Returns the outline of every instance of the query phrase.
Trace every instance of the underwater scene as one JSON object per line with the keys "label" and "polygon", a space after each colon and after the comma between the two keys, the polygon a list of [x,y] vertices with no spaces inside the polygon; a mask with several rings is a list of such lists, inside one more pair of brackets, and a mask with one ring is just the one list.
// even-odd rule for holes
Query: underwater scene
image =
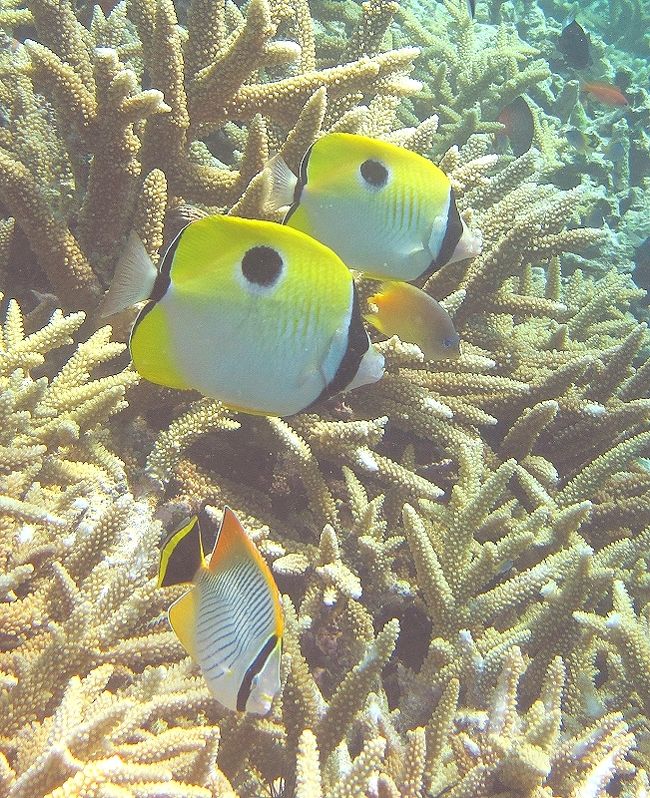
{"label": "underwater scene", "polygon": [[0,798],[650,798],[650,113],[650,2],[640,0],[98,0],[0,0]]}

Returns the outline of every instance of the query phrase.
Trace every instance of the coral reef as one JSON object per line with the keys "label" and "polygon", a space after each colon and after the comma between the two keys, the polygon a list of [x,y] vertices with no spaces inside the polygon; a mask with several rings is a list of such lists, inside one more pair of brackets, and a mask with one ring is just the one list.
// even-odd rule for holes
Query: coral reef
{"label": "coral reef", "polygon": [[[88,31],[77,19],[69,2],[44,0],[5,18],[7,28],[29,20],[35,27],[39,42],[28,40],[15,53],[5,52],[0,62],[3,104],[10,118],[0,135],[0,197],[6,212],[16,219],[51,287],[73,307],[92,308],[107,283],[134,216],[152,254],[158,250],[167,197],[221,209],[235,207],[240,215],[255,215],[262,207],[259,184],[251,180],[267,161],[269,146],[288,138],[287,146],[301,155],[318,131],[326,103],[323,93],[318,106],[305,114],[304,106],[319,88],[327,90],[330,123],[354,107],[362,95],[398,97],[418,87],[404,79],[418,51],[414,47],[355,58],[329,69],[315,69],[313,25],[307,4],[253,0],[244,17],[234,3],[194,4],[189,9],[186,29],[179,28],[173,3],[151,3],[144,0],[118,4],[107,18],[97,6]],[[143,77],[155,88],[142,90]],[[297,41],[279,39],[279,32]]]}
{"label": "coral reef", "polygon": [[[9,798],[164,796],[322,798],[601,798],[609,794],[638,798],[648,794],[649,702],[650,421],[648,331],[629,311],[644,297],[629,276],[629,256],[608,231],[590,228],[619,205],[642,216],[645,197],[628,206],[634,179],[599,190],[565,172],[566,149],[555,132],[565,120],[548,112],[551,96],[575,115],[578,88],[551,73],[534,12],[525,17],[526,44],[506,24],[522,12],[515,3],[487,3],[472,23],[461,5],[450,0],[428,16],[416,2],[286,2],[279,0],[172,5],[168,0],[136,0],[94,10],[87,28],[67,0],[32,0],[4,5],[0,25],[10,33],[31,25],[31,37],[0,52],[0,203],[0,275],[20,303],[9,300],[0,336],[0,789]],[[384,379],[290,419],[248,417],[203,398],[140,384],[107,327],[97,328],[93,312],[131,225],[154,257],[187,205],[268,219],[265,161],[276,150],[295,168],[312,140],[329,128],[382,136],[435,158],[450,176],[465,220],[483,233],[482,255],[437,271],[424,286],[451,313],[462,340],[462,358],[453,362],[427,363],[418,349],[395,338],[377,343],[388,363]],[[234,508],[271,565],[283,595],[286,624],[281,695],[266,718],[243,717],[220,708],[167,625],[165,612],[178,590],[154,586],[159,539],[181,516],[207,504],[216,521],[225,502]],[[533,149],[518,158],[493,151],[498,108],[523,91],[532,96],[536,120]],[[362,301],[373,290],[368,280],[357,280]],[[128,321],[115,320],[119,339]]]}

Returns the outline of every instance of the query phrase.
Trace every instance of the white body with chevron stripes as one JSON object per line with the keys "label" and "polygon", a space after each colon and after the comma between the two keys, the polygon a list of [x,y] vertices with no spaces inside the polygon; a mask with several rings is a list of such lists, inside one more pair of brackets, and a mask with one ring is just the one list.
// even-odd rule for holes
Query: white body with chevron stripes
{"label": "white body with chevron stripes", "polygon": [[193,577],[192,587],[169,608],[169,620],[181,643],[200,668],[212,695],[223,705],[232,710],[263,715],[269,712],[274,697],[280,689],[280,669],[283,619],[278,589],[267,565],[232,511],[226,507],[209,562],[204,559],[199,522],[196,515],[173,533],[162,547],[159,584],[163,586],[185,582]]}

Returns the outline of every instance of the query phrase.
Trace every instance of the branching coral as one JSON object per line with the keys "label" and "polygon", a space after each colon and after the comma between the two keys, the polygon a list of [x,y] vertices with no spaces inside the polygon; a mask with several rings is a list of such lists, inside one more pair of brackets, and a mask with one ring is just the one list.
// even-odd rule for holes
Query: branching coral
{"label": "branching coral", "polygon": [[[24,43],[15,55],[4,54],[2,61],[2,100],[10,120],[0,140],[0,200],[26,236],[54,291],[73,307],[92,307],[109,278],[138,203],[146,209],[139,217],[144,228],[147,216],[163,213],[168,196],[222,209],[237,205],[241,212],[242,195],[250,184],[249,204],[261,211],[263,196],[254,197],[259,183],[250,182],[268,158],[269,143],[283,141],[299,121],[302,109],[319,89],[322,104],[328,91],[330,124],[358,102],[359,96],[385,93],[400,96],[416,89],[402,79],[410,70],[418,49],[407,48],[369,56],[359,53],[340,66],[317,70],[314,65],[312,20],[305,5],[252,0],[244,17],[233,3],[207,5],[197,0],[188,11],[187,30],[179,29],[173,3],[133,0],[127,9],[120,3],[106,19],[98,8],[89,31],[79,23],[68,0],[56,2],[31,2],[29,12],[40,41]],[[52,193],[61,162],[73,196],[64,207]],[[25,150],[23,134],[26,128],[32,141],[53,141],[36,163]],[[167,187],[153,194],[146,186],[158,169],[164,171]],[[298,41],[278,39],[278,29]],[[153,88],[141,89],[145,72]],[[7,17],[4,25],[19,24],[19,18]]]}
{"label": "branching coral", "polygon": [[[641,740],[646,736],[639,712],[629,711],[630,691],[643,691],[638,669],[626,670],[628,688],[599,689],[599,647],[583,631],[584,619],[597,615],[614,576],[637,590],[647,562],[647,496],[650,478],[638,458],[648,453],[647,367],[637,361],[648,334],[626,311],[637,292],[628,278],[612,270],[598,281],[577,271],[568,279],[561,278],[560,263],[564,251],[591,246],[600,239],[597,231],[566,227],[566,218],[585,197],[535,183],[537,161],[533,152],[504,166],[486,155],[487,140],[479,138],[444,159],[465,204],[485,235],[484,253],[469,264],[455,264],[434,275],[426,286],[451,309],[463,341],[462,359],[431,368],[416,349],[394,339],[381,344],[389,369],[383,381],[310,414],[285,421],[243,420],[240,430],[223,433],[218,445],[227,472],[208,472],[209,450],[194,447],[201,466],[180,459],[176,473],[182,489],[175,499],[193,506],[205,498],[218,503],[235,496],[255,524],[282,525],[282,547],[265,546],[279,577],[304,584],[305,639],[316,663],[326,652],[355,661],[345,629],[366,629],[370,618],[400,616],[405,642],[397,647],[400,674],[392,687],[399,697],[399,734],[424,726],[453,683],[461,683],[460,706],[481,706],[519,646],[530,661],[517,675],[523,706],[532,708],[545,674],[561,656],[566,668],[565,726],[580,740],[599,719],[613,734],[611,748],[600,748],[600,737],[593,738],[594,760],[585,755],[581,772],[553,776],[551,748],[570,743],[550,736],[546,754],[523,740],[512,749],[502,739],[483,765],[477,753],[463,764],[458,795],[488,794],[498,782],[506,795],[535,794],[534,789],[557,790],[556,795],[600,794],[614,773],[628,773],[633,738],[616,713],[624,715]],[[257,462],[271,488],[245,495],[228,481],[227,466],[246,445],[261,451],[276,449],[279,434],[282,455]],[[323,687],[336,682],[336,666],[328,660],[320,677]],[[617,647],[608,637],[607,656],[613,664]],[[305,544],[304,526],[310,528],[313,544]],[[316,548],[317,531],[327,525]]]}
{"label": "branching coral", "polygon": [[[523,42],[506,24],[491,33],[477,27],[467,13],[465,3],[445,0],[446,15],[423,13],[416,3],[412,9],[408,4],[401,10],[399,18],[402,35],[422,46],[422,53],[417,63],[415,75],[425,81],[425,89],[412,103],[416,118],[423,119],[435,112],[439,117],[440,125],[433,142],[434,151],[439,158],[451,145],[463,145],[471,134],[479,132],[499,132],[502,128],[497,122],[498,112],[517,97],[546,80],[550,74],[547,63],[537,57],[540,53]],[[534,138],[537,148],[546,149],[546,136],[538,118]]]}
{"label": "branching coral", "polygon": [[32,376],[44,364],[45,354],[58,347],[72,343],[71,336],[81,325],[85,314],[77,313],[66,316],[56,310],[46,326],[29,334],[25,334],[25,321],[17,303],[10,300],[0,342],[0,386],[2,401],[1,463],[2,479],[2,495],[0,502],[5,518],[56,525],[65,524],[71,498],[90,493],[98,486],[114,484],[124,487],[125,477],[115,457],[106,447],[106,431],[100,428],[107,418],[125,406],[125,390],[137,380],[137,375],[129,369],[114,375],[91,380],[89,373],[124,350],[124,344],[110,342],[110,327],[102,328],[81,344],[52,378]]}
{"label": "branching coral", "polygon": [[[130,371],[91,380],[90,370],[115,357],[125,347],[108,342],[110,328],[99,330],[77,349],[51,378],[31,376],[43,365],[52,372],[51,350],[70,343],[83,318],[82,312],[65,317],[57,311],[46,326],[26,336],[21,310],[11,301],[3,327],[0,360],[3,429],[0,558],[2,565],[0,608],[2,686],[0,690],[0,769],[4,795],[18,796],[108,794],[109,784],[129,795],[155,791],[161,795],[209,796],[211,792],[178,783],[208,784],[213,779],[212,766],[218,740],[217,730],[206,727],[190,731],[164,727],[171,700],[162,701],[158,684],[169,677],[164,667],[135,679],[146,663],[170,663],[181,654],[175,637],[154,621],[162,602],[148,576],[160,531],[147,505],[124,493],[127,479],[123,462],[114,454],[100,422],[125,406],[124,391],[137,377]],[[197,707],[198,686],[182,671],[177,675],[185,703]],[[119,695],[106,689],[109,683],[125,687]]]}
{"label": "branching coral", "polygon": [[[38,306],[27,317],[10,301],[0,337],[0,624],[0,785],[11,796],[260,796],[416,798],[443,793],[454,798],[602,798],[618,782],[621,796],[640,798],[648,788],[648,583],[650,410],[647,330],[628,311],[642,293],[608,262],[602,233],[579,225],[595,195],[582,185],[565,192],[546,182],[554,149],[538,123],[532,150],[517,159],[492,153],[493,120],[500,105],[545,80],[548,67],[502,26],[484,48],[483,31],[452,1],[438,15],[413,17],[413,5],[376,0],[358,4],[333,4],[296,2],[252,0],[244,7],[193,0],[180,27],[170,0],[137,0],[94,14],[88,31],[66,1],[32,0],[27,11],[14,2],[0,13],[3,27],[34,23],[37,39],[0,54],[0,97],[8,122],[0,130],[0,198],[6,219],[0,226],[0,268],[8,281],[25,236],[59,299],[37,293]],[[440,269],[424,287],[448,309],[462,338],[462,358],[453,362],[427,363],[418,348],[395,338],[377,343],[388,363],[385,378],[288,420],[246,417],[211,401],[140,386],[131,368],[112,374],[108,363],[123,351],[103,327],[69,350],[84,314],[42,316],[54,306],[91,307],[106,284],[126,233],[133,224],[154,259],[173,222],[165,211],[186,201],[213,210],[270,218],[265,160],[278,150],[294,170],[311,141],[328,129],[356,131],[436,156],[453,183],[464,218],[484,236],[481,256]],[[272,568],[283,594],[286,621],[281,693],[267,718],[246,717],[221,710],[167,625],[163,612],[177,592],[154,588],[161,529],[207,503],[234,508]],[[38,275],[15,285],[18,292],[45,287]],[[373,288],[358,278],[362,301]]]}

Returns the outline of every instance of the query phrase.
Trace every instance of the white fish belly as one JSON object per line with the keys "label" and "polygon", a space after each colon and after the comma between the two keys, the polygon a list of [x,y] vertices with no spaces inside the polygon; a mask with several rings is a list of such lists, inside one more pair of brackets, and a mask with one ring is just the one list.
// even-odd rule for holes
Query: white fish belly
{"label": "white fish belly", "polygon": [[423,235],[426,231],[419,229],[419,214],[401,206],[398,201],[397,208],[386,202],[375,201],[366,203],[338,199],[335,203],[324,197],[314,196],[305,191],[305,196],[301,200],[310,225],[310,234],[332,248],[350,268],[374,274],[403,279],[414,279],[429,266],[430,255],[425,246]]}
{"label": "white fish belly", "polygon": [[221,703],[232,709],[237,709],[237,697],[247,672],[262,648],[274,631],[274,608],[269,589],[260,570],[252,560],[235,560],[230,567],[216,574],[205,574],[197,585],[198,597],[195,643],[197,661],[212,693]]}
{"label": "white fish belly", "polygon": [[[347,334],[333,348],[331,335],[327,341],[313,313],[295,313],[291,319],[275,317],[252,298],[243,312],[241,307],[216,307],[212,302],[199,305],[178,299],[171,288],[161,302],[166,310],[179,369],[188,383],[203,394],[220,400],[229,405],[272,415],[286,416],[300,411],[316,400],[334,374],[344,354]],[[348,318],[343,325],[347,333]]]}

